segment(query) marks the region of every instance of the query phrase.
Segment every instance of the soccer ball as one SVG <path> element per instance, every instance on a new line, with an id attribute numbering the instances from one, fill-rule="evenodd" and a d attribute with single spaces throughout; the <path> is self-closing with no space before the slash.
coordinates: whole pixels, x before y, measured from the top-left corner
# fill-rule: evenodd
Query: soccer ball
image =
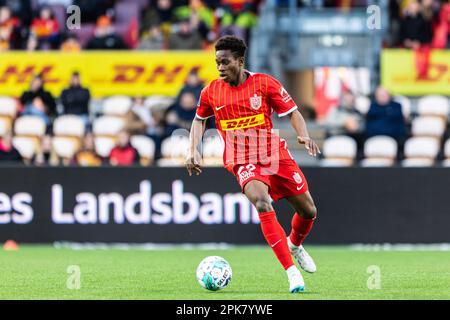
<path id="1" fill-rule="evenodd" d="M 231 282 L 232 276 L 232 270 L 230 265 L 224 258 L 217 256 L 209 256 L 202 260 L 199 265 L 196 272 L 196 276 L 198 281 L 202 287 L 208 290 L 215 291 L 221 290 L 227 286 Z"/>

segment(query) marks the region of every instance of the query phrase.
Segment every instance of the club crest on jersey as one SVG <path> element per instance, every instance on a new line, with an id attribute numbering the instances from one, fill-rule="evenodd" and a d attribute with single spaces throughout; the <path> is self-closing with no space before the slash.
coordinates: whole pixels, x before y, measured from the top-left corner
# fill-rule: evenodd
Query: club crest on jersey
<path id="1" fill-rule="evenodd" d="M 301 184 L 302 183 L 302 179 L 299 173 L 298 172 L 294 172 L 293 177 L 293 178 L 297 184 Z"/>
<path id="2" fill-rule="evenodd" d="M 250 104 L 253 109 L 258 110 L 262 105 L 262 100 L 261 96 L 257 96 L 255 93 L 253 97 L 250 97 Z"/>

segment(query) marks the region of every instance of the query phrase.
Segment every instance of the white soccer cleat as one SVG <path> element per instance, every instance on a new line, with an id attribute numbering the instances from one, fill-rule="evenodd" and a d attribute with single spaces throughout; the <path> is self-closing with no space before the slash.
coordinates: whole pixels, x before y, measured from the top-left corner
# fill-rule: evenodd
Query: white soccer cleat
<path id="1" fill-rule="evenodd" d="M 311 257 L 303 247 L 302 245 L 298 246 L 295 246 L 291 241 L 289 237 L 287 237 L 287 240 L 290 251 L 292 255 L 296 260 L 299 264 L 301 268 L 305 271 L 309 273 L 314 273 L 317 269 L 315 264 L 312 258 Z"/>
<path id="2" fill-rule="evenodd" d="M 303 278 L 300 272 L 295 265 L 294 265 L 287 270 L 286 271 L 288 276 L 289 286 L 290 284 L 289 291 L 291 293 L 300 293 L 305 291 L 305 286 Z"/>

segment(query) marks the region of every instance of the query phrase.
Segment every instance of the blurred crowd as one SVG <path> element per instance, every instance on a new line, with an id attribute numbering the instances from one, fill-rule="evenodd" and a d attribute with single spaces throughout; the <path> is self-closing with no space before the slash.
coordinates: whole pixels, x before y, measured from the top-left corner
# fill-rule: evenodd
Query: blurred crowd
<path id="1" fill-rule="evenodd" d="M 442 0 L 397 0 L 395 1 L 389 1 L 390 7 L 390 37 L 388 45 L 392 47 L 398 47 L 413 50 L 415 54 L 415 61 L 418 80 L 427 80 L 429 75 L 430 57 L 431 49 L 450 49 L 450 2 Z"/>
<path id="2" fill-rule="evenodd" d="M 68 164 L 89 165 L 101 165 L 105 164 L 118 165 L 127 165 L 140 164 L 139 152 L 131 145 L 130 140 L 132 136 L 145 136 L 151 139 L 155 145 L 155 150 L 152 162 L 161 157 L 161 142 L 178 129 L 189 129 L 195 114 L 197 102 L 204 85 L 200 79 L 196 71 L 192 71 L 187 77 L 184 85 L 177 96 L 167 104 L 162 107 L 152 107 L 145 103 L 145 98 L 141 96 L 134 97 L 130 106 L 121 117 L 124 121 L 124 125 L 115 138 L 116 145 L 105 158 L 96 153 L 92 131 L 94 120 L 103 115 L 102 109 L 97 112 L 93 110 L 90 92 L 89 88 L 83 87 L 79 72 L 74 72 L 71 77 L 69 86 L 62 91 L 59 97 L 53 97 L 51 93 L 46 90 L 44 80 L 41 75 L 37 75 L 32 79 L 29 89 L 24 92 L 17 101 L 18 112 L 11 127 L 14 130 L 14 122 L 24 116 L 30 116 L 38 117 L 45 125 L 45 136 L 40 138 L 38 150 L 32 159 L 24 159 L 12 144 L 13 130 L 4 135 L 0 140 L 0 161 L 16 161 L 39 165 L 49 164 L 54 165 Z M 74 115 L 83 120 L 85 134 L 80 149 L 72 159 L 66 159 L 58 158 L 52 150 L 51 140 L 53 135 L 53 126 L 55 119 L 64 115 Z M 215 128 L 214 121 L 208 121 L 208 128 Z"/>
<path id="3" fill-rule="evenodd" d="M 72 52 L 87 49 L 188 50 L 208 49 L 218 37 L 228 34 L 234 34 L 248 39 L 250 28 L 256 24 L 260 1 L 242 0 L 88 0 L 0 0 L 0 50 L 60 50 Z M 176 129 L 189 129 L 203 84 L 196 72 L 191 72 L 179 94 L 163 107 L 150 107 L 146 102 L 147 97 L 137 96 L 132 98 L 131 105 L 122 116 L 125 125 L 115 137 L 113 146 L 106 155 L 97 153 L 93 123 L 102 113 L 92 107 L 96 102 L 92 100 L 89 88 L 83 86 L 81 74 L 74 72 L 67 87 L 56 98 L 45 88 L 45 79 L 40 75 L 33 76 L 29 87 L 17 100 L 17 112 L 14 116 L 13 122 L 23 116 L 36 116 L 45 124 L 45 135 L 39 139 L 39 146 L 32 158 L 26 158 L 15 148 L 13 142 L 14 122 L 9 130 L 0 140 L 0 161 L 13 161 L 39 165 L 121 165 L 150 164 L 162 157 L 162 144 Z M 357 143 L 357 158 L 363 159 L 364 143 L 370 138 L 384 136 L 393 138 L 399 147 L 398 160 L 402 158 L 404 144 L 412 135 L 410 114 L 405 114 L 405 107 L 384 88 L 379 86 L 371 98 L 355 96 L 349 91 L 343 93 L 337 106 L 332 108 L 321 124 L 326 132 L 326 137 L 343 136 L 351 137 Z M 389 46 L 413 49 L 416 53 L 416 65 L 419 77 L 427 78 L 430 48 L 450 48 L 450 5 L 449 1 L 427 0 L 389 0 L 390 19 L 392 32 Z M 85 131 L 79 150 L 69 158 L 61 158 L 54 151 L 52 143 L 54 120 L 63 115 L 75 115 L 84 122 Z M 141 154 L 131 143 L 133 136 L 146 136 L 154 142 L 155 152 L 150 162 L 143 162 Z M 347 8 L 354 6 L 367 5 L 366 1 L 347 1 L 305 0 L 296 2 L 300 6 Z M 66 8 L 74 3 L 81 8 L 81 29 L 69 30 L 65 24 L 67 16 Z M 366 109 L 362 111 L 356 101 L 365 98 Z M 286 6 L 290 1 L 277 0 L 277 5 Z M 448 138 L 447 122 L 441 138 Z M 210 118 L 207 128 L 214 128 L 214 123 Z"/>
<path id="4" fill-rule="evenodd" d="M 250 28 L 256 25 L 259 0 L 62 0 L 0 0 L 0 50 L 60 50 L 70 52 L 76 52 L 80 50 L 99 50 L 106 49 L 113 50 L 128 49 L 151 50 L 196 50 L 207 49 L 219 36 L 234 34 L 248 40 Z M 76 11 L 66 10 L 71 5 L 77 5 L 80 9 L 80 28 L 68 28 L 68 23 L 72 24 L 79 21 L 71 16 Z"/>
<path id="5" fill-rule="evenodd" d="M 176 97 L 172 98 L 161 107 L 156 104 L 148 105 L 148 97 L 137 96 L 130 100 L 131 104 L 122 114 L 112 114 L 123 119 L 123 125 L 113 136 L 114 145 L 104 155 L 99 151 L 103 141 L 97 141 L 98 135 L 94 129 L 95 121 L 108 115 L 105 100 L 101 101 L 102 108 L 96 110 L 93 106 L 89 89 L 82 85 L 80 74 L 74 72 L 70 79 L 70 85 L 62 91 L 59 97 L 54 97 L 45 87 L 44 79 L 39 75 L 33 78 L 28 89 L 17 100 L 18 111 L 10 130 L 0 139 L 0 161 L 40 165 L 75 165 L 88 166 L 111 165 L 155 165 L 159 159 L 163 158 L 162 146 L 177 129 L 189 130 L 196 111 L 196 106 L 203 84 L 194 70 L 187 77 L 184 85 Z M 344 92 L 337 106 L 330 109 L 329 113 L 320 122 L 325 134 L 325 140 L 330 137 L 343 136 L 351 137 L 356 143 L 356 160 L 364 159 L 365 143 L 373 137 L 390 137 L 398 147 L 397 161 L 403 160 L 403 148 L 407 140 L 416 135 L 434 136 L 439 143 L 444 142 L 450 136 L 447 127 L 448 108 L 449 104 L 445 97 L 437 101 L 427 102 L 425 108 L 411 110 L 411 100 L 405 97 L 392 96 L 385 87 L 379 86 L 375 91 L 372 98 L 354 95 L 349 91 Z M 82 120 L 83 131 L 79 147 L 75 153 L 69 157 L 58 156 L 52 140 L 55 136 L 55 121 L 66 115 L 73 115 Z M 25 157 L 14 147 L 13 133 L 17 135 L 17 129 L 13 124 L 25 116 L 33 116 L 40 119 L 44 126 L 43 135 L 39 137 L 39 145 L 31 157 Z M 150 159 L 144 160 L 141 153 L 132 142 L 132 137 L 145 137 L 152 141 L 153 149 Z M 435 124 L 429 122 L 428 115 L 439 118 L 438 125 L 442 121 L 442 131 L 436 130 Z M 414 129 L 414 121 L 425 117 L 425 133 L 418 125 Z M 207 129 L 215 128 L 214 120 L 208 119 Z M 444 104 L 443 108 L 435 109 L 439 104 Z"/>
<path id="6" fill-rule="evenodd" d="M 401 158 L 403 146 L 409 132 L 408 123 L 408 116 L 403 112 L 401 104 L 393 99 L 387 89 L 381 86 L 376 89 L 373 99 L 369 101 L 369 106 L 366 113 L 361 112 L 356 106 L 356 97 L 350 92 L 344 92 L 338 105 L 331 109 L 324 121 L 324 125 L 327 127 L 326 136 L 346 135 L 356 140 L 359 160 L 363 158 L 363 150 L 364 142 L 371 137 L 380 136 L 388 136 L 395 139 L 399 147 L 399 152 L 398 157 Z"/>
<path id="7" fill-rule="evenodd" d="M 394 1 L 389 1 L 390 9 L 390 13 L 392 45 L 394 46 L 412 49 L 416 50 L 422 48 L 428 47 L 441 49 L 450 48 L 450 2 L 446 0 L 398 0 Z"/>

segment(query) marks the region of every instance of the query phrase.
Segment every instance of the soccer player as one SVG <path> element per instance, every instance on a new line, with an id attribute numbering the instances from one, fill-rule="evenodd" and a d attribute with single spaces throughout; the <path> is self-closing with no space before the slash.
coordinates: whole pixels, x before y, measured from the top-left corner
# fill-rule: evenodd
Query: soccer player
<path id="1" fill-rule="evenodd" d="M 303 247 L 302 242 L 309 233 L 315 221 L 317 212 L 314 202 L 309 191 L 306 179 L 289 152 L 285 141 L 273 132 L 271 116 L 275 110 L 279 117 L 288 116 L 291 124 L 297 135 L 297 141 L 305 146 L 311 156 L 316 156 L 320 151 L 315 142 L 309 137 L 305 122 L 294 101 L 280 83 L 269 75 L 249 72 L 244 68 L 246 45 L 242 40 L 234 36 L 224 36 L 215 43 L 216 57 L 216 65 L 220 76 L 202 90 L 198 104 L 195 118 L 192 123 L 190 135 L 190 146 L 186 164 L 189 175 L 201 173 L 201 155 L 198 149 L 204 132 L 206 119 L 214 116 L 217 127 L 225 144 L 223 160 L 225 166 L 236 178 L 244 194 L 257 209 L 263 234 L 287 274 L 290 293 L 303 292 L 305 287 L 302 275 L 292 260 L 292 255 L 303 270 L 312 273 L 316 271 L 315 263 Z M 277 220 L 271 199 L 275 201 L 286 198 L 295 211 L 292 220 L 292 229 L 288 238 Z"/>

